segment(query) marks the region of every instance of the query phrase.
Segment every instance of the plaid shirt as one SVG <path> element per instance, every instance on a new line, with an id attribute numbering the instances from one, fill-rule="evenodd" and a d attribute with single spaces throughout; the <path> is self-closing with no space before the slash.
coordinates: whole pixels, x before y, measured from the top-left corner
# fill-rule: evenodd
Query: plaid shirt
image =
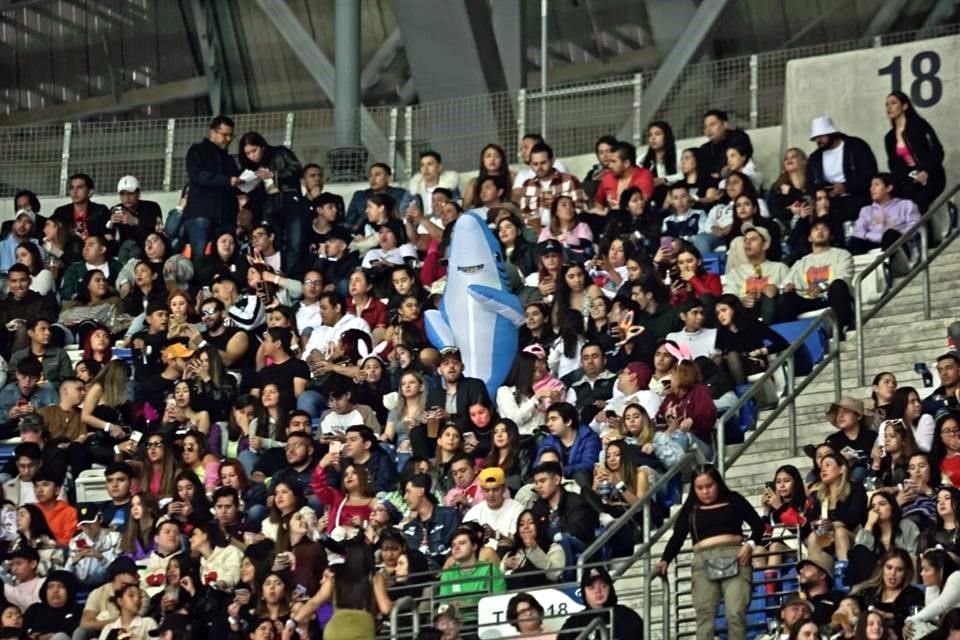
<path id="1" fill-rule="evenodd" d="M 555 171 L 548 187 L 544 188 L 539 178 L 535 177 L 529 179 L 522 184 L 521 211 L 525 217 L 539 216 L 550 209 L 542 203 L 542 197 L 545 192 L 549 191 L 555 198 L 559 196 L 567 196 L 573 198 L 576 211 L 586 211 L 588 207 L 586 196 L 578 179 L 571 174 Z"/>

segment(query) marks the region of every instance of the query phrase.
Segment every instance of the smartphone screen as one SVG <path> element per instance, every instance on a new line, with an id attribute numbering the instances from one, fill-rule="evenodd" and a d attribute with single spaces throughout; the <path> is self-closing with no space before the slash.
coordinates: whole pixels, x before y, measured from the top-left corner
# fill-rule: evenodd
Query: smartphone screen
<path id="1" fill-rule="evenodd" d="M 337 454 L 341 452 L 342 446 L 342 442 L 334 440 L 330 443 L 329 448 L 329 452 L 333 454 Z"/>

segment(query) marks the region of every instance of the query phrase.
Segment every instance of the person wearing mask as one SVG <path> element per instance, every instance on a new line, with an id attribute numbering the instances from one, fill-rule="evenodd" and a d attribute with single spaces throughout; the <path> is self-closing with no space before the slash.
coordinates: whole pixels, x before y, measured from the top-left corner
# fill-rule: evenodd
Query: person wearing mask
<path id="1" fill-rule="evenodd" d="M 676 557 L 688 536 L 692 536 L 694 551 L 692 574 L 693 603 L 696 614 L 696 640 L 713 640 L 717 608 L 720 602 L 724 602 L 728 636 L 732 640 L 746 640 L 746 613 L 751 597 L 751 562 L 753 551 L 762 540 L 765 523 L 743 496 L 729 489 L 715 467 L 711 465 L 701 465 L 695 470 L 692 482 L 693 488 L 683 506 L 672 535 L 655 569 L 658 574 L 665 575 L 668 566 Z M 745 523 L 750 527 L 751 535 L 745 541 L 742 534 Z"/>
<path id="2" fill-rule="evenodd" d="M 869 203 L 870 180 L 878 173 L 876 159 L 868 143 L 859 138 L 840 132 L 829 115 L 823 115 L 812 119 L 810 138 L 818 148 L 810 154 L 806 167 L 806 191 L 811 194 L 819 187 L 827 187 L 831 203 L 831 211 L 843 222 L 854 220 L 861 209 Z"/>
<path id="3" fill-rule="evenodd" d="M 585 609 L 568 617 L 561 628 L 556 640 L 575 640 L 580 637 L 582 630 L 594 620 L 598 618 L 607 622 L 612 614 L 612 626 L 613 632 L 609 637 L 613 640 L 643 640 L 643 620 L 633 609 L 619 603 L 613 579 L 605 567 L 600 566 L 591 569 L 585 573 L 580 583 L 580 589 Z"/>

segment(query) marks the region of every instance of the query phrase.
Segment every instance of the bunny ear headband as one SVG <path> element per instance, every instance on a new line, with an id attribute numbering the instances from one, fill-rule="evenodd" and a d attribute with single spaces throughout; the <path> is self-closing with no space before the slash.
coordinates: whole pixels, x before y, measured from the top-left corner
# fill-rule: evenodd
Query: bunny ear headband
<path id="1" fill-rule="evenodd" d="M 685 361 L 693 361 L 691 350 L 687 344 L 678 344 L 667 341 L 664 345 L 665 348 L 679 363 Z"/>
<path id="2" fill-rule="evenodd" d="M 364 341 L 358 341 L 357 348 L 359 357 L 358 362 L 358 366 L 362 365 L 368 358 L 375 358 L 382 363 L 386 362 L 381 354 L 387 350 L 390 345 L 389 341 L 383 341 L 377 344 L 372 350 L 368 350 Z"/>

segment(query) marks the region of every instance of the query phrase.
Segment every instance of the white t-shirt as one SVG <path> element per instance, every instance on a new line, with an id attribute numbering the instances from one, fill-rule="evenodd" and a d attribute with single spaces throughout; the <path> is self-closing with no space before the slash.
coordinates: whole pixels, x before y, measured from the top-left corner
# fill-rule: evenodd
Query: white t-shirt
<path id="1" fill-rule="evenodd" d="M 715 352 L 717 329 L 704 328 L 694 333 L 690 333 L 684 330 L 676 332 L 669 333 L 666 338 L 679 344 L 686 344 L 690 349 L 693 358 L 702 357 L 700 356 L 709 357 Z"/>
<path id="2" fill-rule="evenodd" d="M 517 519 L 524 509 L 522 505 L 515 500 L 507 498 L 498 510 L 491 509 L 485 500 L 476 504 L 469 509 L 463 518 L 463 522 L 476 522 L 482 525 L 489 525 L 500 536 L 513 537 L 516 532 Z M 486 546 L 496 549 L 496 539 L 491 539 Z"/>
<path id="3" fill-rule="evenodd" d="M 535 176 L 534 172 L 530 167 L 525 165 L 516 174 L 512 187 L 514 189 L 520 189 L 523 185 L 524 182 Z M 569 173 L 564 164 L 559 160 L 555 160 L 553 166 L 556 171 L 564 173 Z"/>
<path id="4" fill-rule="evenodd" d="M 339 414 L 332 410 L 324 416 L 320 424 L 321 432 L 325 435 L 331 435 L 337 432 L 344 432 L 350 427 L 365 424 L 365 420 L 358 410 L 354 409 L 346 414 Z"/>
<path id="5" fill-rule="evenodd" d="M 843 167 L 843 152 L 845 143 L 842 142 L 837 148 L 825 150 L 822 155 L 822 161 L 824 176 L 827 181 L 831 183 L 846 183 Z"/>

